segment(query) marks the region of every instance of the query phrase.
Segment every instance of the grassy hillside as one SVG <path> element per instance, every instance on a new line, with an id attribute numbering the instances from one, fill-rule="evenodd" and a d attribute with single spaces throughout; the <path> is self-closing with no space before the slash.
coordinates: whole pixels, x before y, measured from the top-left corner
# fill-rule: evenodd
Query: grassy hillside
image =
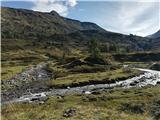
<path id="1" fill-rule="evenodd" d="M 103 31 L 103 29 L 96 25 L 97 24 L 86 22 L 82 22 L 75 20 L 64 18 L 60 16 L 54 11 L 53 11 L 49 13 L 36 12 L 34 11 L 22 9 L 18 9 L 8 8 L 2 7 L 2 11 L 1 9 L 2 15 L 2 37 L 5 38 L 30 38 L 34 39 L 35 37 L 39 37 L 38 38 L 50 36 L 56 34 L 64 34 L 74 32 L 80 30 L 86 30 L 93 29 Z"/>
<path id="2" fill-rule="evenodd" d="M 28 90 L 34 93 L 48 91 L 52 90 L 52 88 L 62 88 L 88 85 L 93 84 L 108 84 L 127 79 L 140 74 L 141 73 L 137 70 L 130 69 L 134 67 L 149 68 L 159 70 L 160 53 L 159 52 L 159 39 L 153 40 L 153 39 L 141 37 L 133 35 L 126 35 L 105 31 L 94 23 L 82 22 L 62 17 L 53 11 L 49 13 L 36 12 L 30 10 L 7 8 L 2 8 L 1 12 L 2 16 L 2 44 L 1 63 L 2 67 L 1 78 L 2 94 L 1 92 L 2 101 L 18 98 L 25 94 L 28 94 Z M 35 102 L 31 103 L 17 103 L 5 105 L 2 105 L 2 120 L 10 120 L 14 119 L 19 120 L 48 120 L 52 119 L 59 120 L 67 119 L 72 120 L 134 120 L 149 120 L 153 119 L 158 120 L 160 117 L 160 92 L 159 85 L 153 87 L 148 86 L 144 88 L 135 88 L 127 89 L 113 88 L 112 90 L 96 91 L 89 95 L 81 94 L 69 94 L 69 95 L 49 97 L 44 103 Z M 47 74 L 51 75 L 47 79 L 42 77 Z M 94 43 L 91 47 L 91 42 L 94 38 Z M 68 112 L 66 111 L 70 111 L 71 115 L 67 116 Z"/>
<path id="3" fill-rule="evenodd" d="M 53 11 L 49 13 L 45 13 L 28 10 L 22 9 L 4 8 L 3 6 L 1 11 L 2 15 L 2 44 L 7 39 L 11 39 L 15 42 L 15 39 L 19 39 L 23 41 L 31 41 L 33 45 L 37 44 L 38 46 L 40 43 L 44 46 L 48 46 L 52 45 L 53 46 L 60 45 L 64 43 L 68 45 L 68 46 L 72 48 L 74 47 L 81 48 L 85 47 L 90 39 L 94 38 L 98 40 L 98 42 L 103 44 L 103 51 L 105 51 L 104 49 L 109 43 L 109 46 L 116 46 L 117 52 L 118 51 L 126 51 L 124 52 L 137 51 L 149 50 L 152 48 L 151 44 L 151 40 L 150 38 L 146 38 L 133 35 L 125 35 L 106 31 L 97 25 L 93 23 L 86 22 L 82 22 L 75 20 L 70 19 L 59 16 L 56 12 Z M 112 51 L 116 51 L 116 50 L 109 50 Z"/>

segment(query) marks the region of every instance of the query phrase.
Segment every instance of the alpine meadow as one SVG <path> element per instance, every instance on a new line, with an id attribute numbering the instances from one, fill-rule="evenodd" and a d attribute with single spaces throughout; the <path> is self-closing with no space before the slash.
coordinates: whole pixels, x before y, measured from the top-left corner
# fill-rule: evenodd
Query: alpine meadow
<path id="1" fill-rule="evenodd" d="M 160 120 L 160 17 L 160 0 L 139 0 L 123 1 L 119 0 L 115 1 L 75 0 L 44 0 L 12 1 L 2 0 L 1 3 L 1 119 L 4 120 Z"/>

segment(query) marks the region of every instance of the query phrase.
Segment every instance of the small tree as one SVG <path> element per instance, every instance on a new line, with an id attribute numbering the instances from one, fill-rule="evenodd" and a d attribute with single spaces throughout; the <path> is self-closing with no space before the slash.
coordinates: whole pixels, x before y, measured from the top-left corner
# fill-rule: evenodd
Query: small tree
<path id="1" fill-rule="evenodd" d="M 91 39 L 89 42 L 89 51 L 91 55 L 93 58 L 97 58 L 101 56 L 100 55 L 99 45 L 96 39 Z"/>

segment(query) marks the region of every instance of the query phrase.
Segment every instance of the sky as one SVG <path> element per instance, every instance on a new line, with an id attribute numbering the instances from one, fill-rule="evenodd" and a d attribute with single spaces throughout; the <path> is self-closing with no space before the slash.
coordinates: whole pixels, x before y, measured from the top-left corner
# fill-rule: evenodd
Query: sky
<path id="1" fill-rule="evenodd" d="M 21 8 L 44 12 L 49 12 L 53 10 L 57 12 L 62 16 L 82 21 L 93 22 L 97 24 L 103 28 L 108 31 L 116 32 L 126 34 L 132 34 L 142 36 L 146 36 L 151 34 L 154 33 L 160 29 L 160 0 L 104 0 L 100 1 L 96 0 L 67 0 L 63 1 L 59 0 L 22 0 L 24 1 L 16 0 L 17 1 L 11 0 L 1 0 L 1 6 L 11 7 L 16 8 Z"/>

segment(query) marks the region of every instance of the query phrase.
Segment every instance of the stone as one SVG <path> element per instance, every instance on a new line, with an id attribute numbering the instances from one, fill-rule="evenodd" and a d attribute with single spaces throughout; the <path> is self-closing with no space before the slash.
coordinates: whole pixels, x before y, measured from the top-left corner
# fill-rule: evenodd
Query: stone
<path id="1" fill-rule="evenodd" d="M 135 86 L 137 84 L 135 83 L 130 83 L 130 86 Z"/>
<path id="2" fill-rule="evenodd" d="M 76 112 L 77 111 L 73 108 L 68 108 L 70 109 L 65 110 L 63 114 L 63 117 L 69 117 L 73 116 Z"/>
<path id="3" fill-rule="evenodd" d="M 98 91 L 93 91 L 92 94 L 97 95 L 101 93 Z"/>
<path id="4" fill-rule="evenodd" d="M 91 92 L 89 91 L 85 91 L 84 94 L 91 94 Z"/>
<path id="5" fill-rule="evenodd" d="M 157 81 L 157 84 L 160 84 L 160 81 Z"/>

